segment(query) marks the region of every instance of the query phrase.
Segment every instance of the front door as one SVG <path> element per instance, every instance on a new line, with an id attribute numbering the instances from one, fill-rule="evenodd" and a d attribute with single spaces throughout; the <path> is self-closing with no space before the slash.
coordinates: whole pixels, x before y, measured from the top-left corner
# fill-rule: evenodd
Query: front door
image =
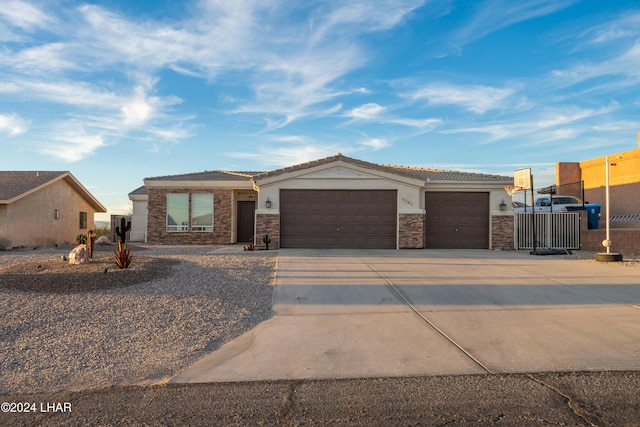
<path id="1" fill-rule="evenodd" d="M 247 243 L 254 234 L 254 225 L 255 201 L 238 201 L 237 210 L 237 242 L 243 243 Z"/>

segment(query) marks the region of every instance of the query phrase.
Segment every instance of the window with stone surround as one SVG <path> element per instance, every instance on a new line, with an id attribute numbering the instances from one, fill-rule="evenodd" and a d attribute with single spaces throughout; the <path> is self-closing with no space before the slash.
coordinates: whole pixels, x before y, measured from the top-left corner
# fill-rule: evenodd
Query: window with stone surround
<path id="1" fill-rule="evenodd" d="M 213 194 L 191 194 L 191 230 L 195 232 L 213 232 L 213 219 L 214 209 Z"/>
<path id="2" fill-rule="evenodd" d="M 189 194 L 183 193 L 178 194 L 167 194 L 167 205 L 166 228 L 168 232 L 187 232 L 189 229 Z"/>

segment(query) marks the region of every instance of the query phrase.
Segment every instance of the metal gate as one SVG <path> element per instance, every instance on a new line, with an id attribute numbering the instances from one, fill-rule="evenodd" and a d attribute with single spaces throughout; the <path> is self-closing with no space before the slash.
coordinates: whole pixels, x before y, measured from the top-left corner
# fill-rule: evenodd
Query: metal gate
<path id="1" fill-rule="evenodd" d="M 580 212 L 563 212 L 561 213 L 518 213 L 514 214 L 514 246 L 516 250 L 521 249 L 533 249 L 534 235 L 534 229 L 531 216 L 535 214 L 535 240 L 537 248 L 545 249 L 580 249 Z"/>

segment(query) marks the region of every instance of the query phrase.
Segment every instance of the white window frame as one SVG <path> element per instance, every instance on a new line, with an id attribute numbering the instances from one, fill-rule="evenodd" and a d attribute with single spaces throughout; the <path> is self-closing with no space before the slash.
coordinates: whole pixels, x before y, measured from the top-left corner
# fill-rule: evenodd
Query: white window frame
<path id="1" fill-rule="evenodd" d="M 212 193 L 195 193 L 191 195 L 191 232 L 213 232 L 214 224 L 214 198 Z M 210 199 L 211 215 L 211 220 L 210 224 L 201 225 L 197 224 L 196 216 L 201 217 L 205 215 L 197 215 L 200 213 L 196 211 L 195 207 L 194 199 L 201 196 L 207 196 L 207 200 Z M 207 215 L 208 211 L 204 214 Z"/>
<path id="2" fill-rule="evenodd" d="M 168 193 L 166 199 L 166 216 L 165 221 L 166 231 L 171 233 L 178 232 L 188 232 L 189 230 L 188 217 L 189 219 L 189 208 L 190 202 L 188 193 Z M 170 219 L 169 210 L 169 196 L 186 196 L 187 219 L 187 223 L 183 222 L 180 224 L 169 224 L 169 217 Z"/>

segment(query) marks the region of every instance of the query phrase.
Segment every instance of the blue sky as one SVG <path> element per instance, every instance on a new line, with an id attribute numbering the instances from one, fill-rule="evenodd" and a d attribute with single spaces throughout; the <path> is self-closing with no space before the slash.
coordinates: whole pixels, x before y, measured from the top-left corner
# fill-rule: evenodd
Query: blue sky
<path id="1" fill-rule="evenodd" d="M 141 1 L 3 0 L 0 16 L 0 170 L 70 170 L 114 214 L 128 210 L 127 193 L 142 184 L 143 177 L 211 170 L 268 170 L 340 153 L 370 162 L 511 175 L 518 169 L 532 167 L 536 185 L 553 184 L 556 162 L 582 160 L 637 147 L 637 133 L 640 129 L 640 1 L 521 0 L 451 1 L 396 0 L 293 1 L 275 0 Z"/>

